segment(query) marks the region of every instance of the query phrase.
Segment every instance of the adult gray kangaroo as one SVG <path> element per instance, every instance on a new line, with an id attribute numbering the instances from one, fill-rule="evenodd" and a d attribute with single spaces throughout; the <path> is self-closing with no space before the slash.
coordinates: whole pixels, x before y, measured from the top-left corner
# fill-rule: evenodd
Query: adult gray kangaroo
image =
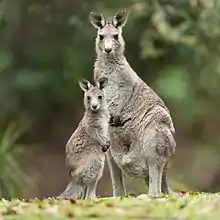
<path id="1" fill-rule="evenodd" d="M 169 111 L 159 96 L 136 74 L 127 61 L 124 55 L 125 43 L 122 36 L 122 28 L 126 22 L 128 13 L 126 9 L 120 9 L 111 20 L 106 20 L 103 15 L 96 12 L 90 12 L 90 20 L 93 26 L 97 28 L 96 47 L 97 58 L 94 65 L 94 78 L 96 82 L 102 76 L 108 76 L 108 84 L 105 88 L 109 110 L 111 117 L 110 135 L 111 147 L 107 155 L 112 180 L 113 192 L 113 196 L 125 196 L 126 192 L 121 171 L 132 177 L 143 178 L 149 185 L 149 195 L 157 195 L 162 192 L 166 194 L 174 193 L 168 186 L 166 176 L 168 161 L 175 151 L 176 145 L 174 137 L 175 129 Z"/>
<path id="2" fill-rule="evenodd" d="M 71 136 L 66 145 L 66 161 L 72 180 L 69 184 L 66 189 L 58 198 L 71 198 L 75 199 L 81 195 L 81 199 L 92 199 L 96 198 L 96 190 L 98 182 L 102 176 L 104 167 L 105 159 L 105 153 L 108 149 L 109 145 L 109 114 L 106 100 L 104 90 L 103 90 L 106 85 L 108 80 L 106 77 L 102 77 L 97 81 L 96 86 L 94 86 L 86 80 L 79 81 L 79 85 L 84 92 L 84 101 L 85 111 L 84 116 L 79 124 L 77 128 Z"/>

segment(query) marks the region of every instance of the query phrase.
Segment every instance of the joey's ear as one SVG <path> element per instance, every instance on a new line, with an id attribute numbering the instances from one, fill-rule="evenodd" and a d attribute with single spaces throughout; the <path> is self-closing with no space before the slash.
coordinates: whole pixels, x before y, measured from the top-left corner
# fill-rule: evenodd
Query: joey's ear
<path id="1" fill-rule="evenodd" d="M 98 29 L 103 28 L 106 22 L 104 17 L 103 15 L 96 12 L 90 12 L 89 16 L 91 24 L 96 28 Z"/>
<path id="2" fill-rule="evenodd" d="M 90 82 L 84 79 L 80 80 L 79 79 L 79 83 L 78 81 L 80 87 L 84 92 L 88 91 L 91 87 L 92 86 Z"/>
<path id="3" fill-rule="evenodd" d="M 102 90 L 107 84 L 108 82 L 108 78 L 106 77 L 102 77 L 98 80 L 97 85 L 97 87 Z"/>
<path id="4" fill-rule="evenodd" d="M 123 8 L 117 11 L 112 20 L 113 25 L 117 28 L 122 28 L 125 24 L 127 20 L 128 14 L 128 10 L 125 8 Z"/>

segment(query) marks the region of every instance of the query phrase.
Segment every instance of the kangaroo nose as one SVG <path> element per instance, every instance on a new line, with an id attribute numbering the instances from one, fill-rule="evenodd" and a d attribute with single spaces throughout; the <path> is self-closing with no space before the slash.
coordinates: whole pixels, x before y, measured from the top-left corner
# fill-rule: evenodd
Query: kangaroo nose
<path id="1" fill-rule="evenodd" d="M 108 53 L 109 53 L 113 50 L 110 48 L 105 48 L 105 52 Z"/>
<path id="2" fill-rule="evenodd" d="M 97 109 L 97 105 L 92 105 L 92 109 L 95 109 L 93 110 Z"/>

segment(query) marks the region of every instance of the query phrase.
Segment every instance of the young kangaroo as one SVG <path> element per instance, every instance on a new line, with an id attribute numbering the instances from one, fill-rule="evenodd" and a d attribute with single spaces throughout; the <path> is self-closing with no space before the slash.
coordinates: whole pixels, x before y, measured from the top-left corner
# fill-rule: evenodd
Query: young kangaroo
<path id="1" fill-rule="evenodd" d="M 132 177 L 143 178 L 149 185 L 149 194 L 153 195 L 157 195 L 162 192 L 168 194 L 173 193 L 168 186 L 166 177 L 167 165 L 168 161 L 175 151 L 176 145 L 174 137 L 175 131 L 173 123 L 168 109 L 160 98 L 134 71 L 130 66 L 124 55 L 125 43 L 122 36 L 122 28 L 125 24 L 127 19 L 127 9 L 120 9 L 109 22 L 101 14 L 94 12 L 90 12 L 90 20 L 94 27 L 98 29 L 96 40 L 96 48 L 97 58 L 94 67 L 94 79 L 96 80 L 105 75 L 108 77 L 108 85 L 105 89 L 107 97 L 107 101 L 111 118 L 110 134 L 111 146 L 110 151 L 108 151 L 107 156 L 111 174 L 113 189 L 113 196 L 124 196 L 126 193 L 123 181 L 121 169 L 126 174 Z"/>
<path id="2" fill-rule="evenodd" d="M 72 180 L 69 184 L 66 189 L 58 198 L 77 198 L 82 192 L 82 199 L 91 199 L 96 198 L 96 192 L 97 184 L 103 174 L 103 170 L 105 161 L 105 153 L 109 147 L 109 138 L 108 131 L 109 115 L 105 95 L 103 89 L 106 85 L 108 81 L 106 77 L 101 77 L 97 82 L 97 86 L 94 86 L 87 81 L 83 80 L 79 81 L 79 85 L 84 92 L 84 101 L 85 111 L 84 116 L 77 128 L 68 141 L 66 145 L 66 161 L 69 172 L 72 178 Z"/>

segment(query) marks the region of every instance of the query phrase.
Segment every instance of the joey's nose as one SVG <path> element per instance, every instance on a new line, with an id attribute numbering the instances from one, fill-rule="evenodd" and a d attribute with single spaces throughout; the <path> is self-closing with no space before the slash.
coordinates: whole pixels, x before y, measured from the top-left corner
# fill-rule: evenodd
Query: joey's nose
<path id="1" fill-rule="evenodd" d="M 97 109 L 97 105 L 92 105 L 92 109 L 95 110 Z"/>
<path id="2" fill-rule="evenodd" d="M 113 50 L 110 48 L 105 48 L 105 52 L 108 53 L 109 53 Z"/>

